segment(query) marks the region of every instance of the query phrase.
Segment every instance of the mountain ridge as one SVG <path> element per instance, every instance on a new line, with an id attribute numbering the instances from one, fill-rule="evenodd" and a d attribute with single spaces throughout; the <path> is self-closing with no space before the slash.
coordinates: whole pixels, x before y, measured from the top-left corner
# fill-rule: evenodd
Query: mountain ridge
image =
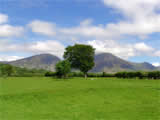
<path id="1" fill-rule="evenodd" d="M 100 53 L 95 55 L 95 65 L 93 69 L 89 72 L 111 72 L 128 71 L 141 71 L 139 70 L 148 71 L 159 70 L 158 67 L 156 67 L 151 64 L 147 62 L 139 63 L 131 62 L 118 57 L 110 53 Z M 61 59 L 54 55 L 46 53 L 47 54 L 41 54 L 25 58 L 9 62 L 6 63 L 11 65 L 19 67 L 24 68 L 24 67 L 30 69 L 43 69 L 53 71 L 55 71 L 55 67 L 56 63 L 60 61 Z"/>

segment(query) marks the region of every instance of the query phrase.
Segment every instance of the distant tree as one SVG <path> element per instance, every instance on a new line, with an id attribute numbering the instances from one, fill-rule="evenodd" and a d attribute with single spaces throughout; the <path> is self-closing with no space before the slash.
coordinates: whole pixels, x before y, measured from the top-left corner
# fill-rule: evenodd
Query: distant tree
<path id="1" fill-rule="evenodd" d="M 56 75 L 61 78 L 66 78 L 68 74 L 68 72 L 69 74 L 71 70 L 71 66 L 69 61 L 65 60 L 61 61 L 56 64 Z"/>
<path id="2" fill-rule="evenodd" d="M 86 79 L 88 71 L 92 69 L 94 66 L 94 60 L 95 50 L 92 46 L 88 45 L 78 44 L 73 45 L 75 46 L 69 46 L 67 47 L 65 52 L 64 54 L 64 58 L 70 62 L 71 63 L 71 67 L 74 68 L 78 69 L 82 72 L 84 73 Z"/>
<path id="3" fill-rule="evenodd" d="M 1 69 L 1 72 L 2 76 L 7 76 L 7 77 L 12 75 L 14 71 L 13 67 L 11 65 L 5 64 L 7 65 L 3 65 Z"/>

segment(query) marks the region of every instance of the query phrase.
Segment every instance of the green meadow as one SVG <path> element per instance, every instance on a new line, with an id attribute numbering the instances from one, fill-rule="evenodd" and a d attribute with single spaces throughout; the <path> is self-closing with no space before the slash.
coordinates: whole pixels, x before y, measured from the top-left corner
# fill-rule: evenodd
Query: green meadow
<path id="1" fill-rule="evenodd" d="M 107 78 L 90 78 L 86 79 L 82 78 L 60 79 L 49 78 L 41 77 L 12 77 L 8 78 L 0 78 L 0 120 L 156 120 L 160 119 L 160 80 L 143 80 L 129 79 Z"/>

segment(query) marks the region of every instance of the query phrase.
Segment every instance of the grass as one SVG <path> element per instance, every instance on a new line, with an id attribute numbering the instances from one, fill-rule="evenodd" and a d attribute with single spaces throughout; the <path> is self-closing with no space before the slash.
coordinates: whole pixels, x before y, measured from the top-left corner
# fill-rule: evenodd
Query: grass
<path id="1" fill-rule="evenodd" d="M 65 80 L 61 80 L 49 78 L 37 78 L 35 77 L 29 78 L 7 78 L 6 79 L 0 78 L 0 120 L 156 120 L 160 119 L 160 81 L 156 80 L 139 80 L 127 79 L 105 78 L 88 78 L 88 80 L 81 78 L 76 78 Z"/>

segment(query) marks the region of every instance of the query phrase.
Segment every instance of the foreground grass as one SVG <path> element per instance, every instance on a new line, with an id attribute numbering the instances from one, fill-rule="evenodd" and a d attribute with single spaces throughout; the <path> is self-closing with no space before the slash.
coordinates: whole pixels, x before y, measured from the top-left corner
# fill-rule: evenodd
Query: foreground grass
<path id="1" fill-rule="evenodd" d="M 128 80 L 112 78 L 88 78 L 88 80 L 81 78 L 76 78 L 65 80 L 61 80 L 49 78 L 36 78 L 8 78 L 6 79 L 0 78 L 0 120 L 156 120 L 160 119 L 160 81 L 152 80 Z"/>

